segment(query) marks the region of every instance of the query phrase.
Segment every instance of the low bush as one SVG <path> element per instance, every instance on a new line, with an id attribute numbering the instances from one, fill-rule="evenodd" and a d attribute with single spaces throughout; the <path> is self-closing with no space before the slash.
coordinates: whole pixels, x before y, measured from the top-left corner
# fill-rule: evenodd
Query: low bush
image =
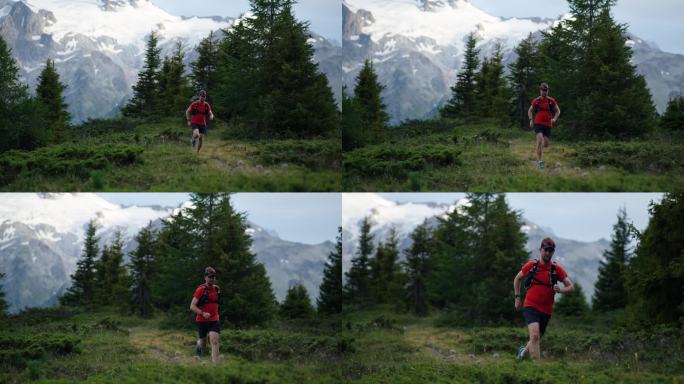
<path id="1" fill-rule="evenodd" d="M 581 166 L 599 166 L 603 165 L 612 166 L 628 171 L 643 171 L 647 172 L 678 171 L 684 170 L 684 145 L 646 141 L 648 142 L 608 142 L 590 143 L 577 145 L 577 152 L 576 163 Z"/>
<path id="2" fill-rule="evenodd" d="M 304 166 L 311 169 L 340 169 L 341 157 L 341 146 L 339 140 L 283 140 L 281 141 L 272 141 L 258 145 L 258 151 L 259 161 L 267 165 L 290 163 Z"/>
<path id="3" fill-rule="evenodd" d="M 404 147 L 391 144 L 384 144 L 375 146 L 362 148 L 345 154 L 343 162 L 344 172 L 366 176 L 388 176 L 402 178 L 406 178 L 410 172 L 427 170 L 431 168 L 452 166 L 461 164 L 460 158 L 461 151 L 451 146 L 438 144 L 432 145 L 427 144 L 416 146 L 408 146 Z"/>

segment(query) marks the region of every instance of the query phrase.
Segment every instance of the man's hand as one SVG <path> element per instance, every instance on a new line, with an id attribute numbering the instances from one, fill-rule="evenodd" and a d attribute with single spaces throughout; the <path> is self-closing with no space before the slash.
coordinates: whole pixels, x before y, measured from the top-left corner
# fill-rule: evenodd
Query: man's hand
<path id="1" fill-rule="evenodd" d="M 516 297 L 515 300 L 515 307 L 516 311 L 520 311 L 522 307 L 522 303 L 520 297 Z"/>
<path id="2" fill-rule="evenodd" d="M 206 319 L 208 319 L 210 316 L 211 315 L 207 312 L 202 312 L 202 316 Z"/>
<path id="3" fill-rule="evenodd" d="M 564 293 L 561 287 L 557 285 L 554 285 L 553 290 L 554 288 L 555 293 Z"/>
<path id="4" fill-rule="evenodd" d="M 188 120 L 187 122 L 187 126 L 190 127 L 191 127 L 191 121 Z"/>
<path id="5" fill-rule="evenodd" d="M 533 120 L 531 119 L 529 119 L 529 124 L 530 128 L 533 128 L 534 124 Z"/>

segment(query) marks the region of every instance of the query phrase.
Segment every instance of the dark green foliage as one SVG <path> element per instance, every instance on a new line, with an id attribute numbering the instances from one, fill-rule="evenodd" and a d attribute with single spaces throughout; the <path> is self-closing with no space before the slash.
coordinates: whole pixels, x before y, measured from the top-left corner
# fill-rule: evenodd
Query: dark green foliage
<path id="1" fill-rule="evenodd" d="M 289 140 L 272 141 L 266 142 L 259 146 L 258 153 L 260 162 L 269 165 L 287 163 L 301 165 L 311 169 L 334 169 L 339 170 L 341 167 L 341 153 L 339 140 L 328 140 L 324 141 L 320 140 L 297 140 L 291 139 Z"/>
<path id="2" fill-rule="evenodd" d="M 440 219 L 440 223 L 433 233 L 433 272 L 428 282 L 428 294 L 434 304 L 440 307 L 447 307 L 456 312 L 459 318 L 466 324 L 475 324 L 509 322 L 516 318 L 515 312 L 511 311 L 510 294 L 510 286 L 500 282 L 510 280 L 512 272 L 518 269 L 527 260 L 528 255 L 524 248 L 525 236 L 521 231 L 520 213 L 510 209 L 505 200 L 505 196 L 487 193 L 479 194 L 467 194 L 469 204 L 453 211 L 444 219 Z"/>
<path id="3" fill-rule="evenodd" d="M 264 266 L 256 261 L 256 256 L 250 251 L 251 239 L 245 231 L 247 227 L 245 215 L 235 211 L 230 201 L 229 195 L 224 193 L 193 194 L 191 198 L 193 206 L 181 211 L 165 222 L 165 227 L 159 232 L 158 255 L 159 274 L 152 289 L 156 304 L 163 310 L 172 312 L 181 311 L 187 313 L 192 294 L 202 282 L 203 271 L 206 266 L 213 266 L 218 272 L 218 284 L 221 289 L 219 312 L 221 320 L 236 326 L 249 326 L 261 324 L 269 320 L 275 313 L 275 299 Z"/>
<path id="4" fill-rule="evenodd" d="M 453 146 L 438 144 L 426 144 L 404 147 L 393 144 L 380 145 L 364 148 L 345 154 L 343 158 L 343 165 L 345 173 L 369 176 L 387 175 L 401 178 L 405 178 L 410 171 L 418 171 L 427 170 L 433 167 L 441 167 L 461 164 L 460 155 L 461 151 Z"/>
<path id="5" fill-rule="evenodd" d="M 241 118 L 256 130 L 261 137 L 312 137 L 336 131 L 338 127 L 336 106 L 326 77 L 319 72 L 317 64 L 313 63 L 313 49 L 309 41 L 308 24 L 297 21 L 292 13 L 292 0 L 252 0 L 250 4 L 253 17 L 243 19 L 225 33 L 219 47 L 217 74 L 218 81 L 216 103 L 227 118 Z"/>
<path id="6" fill-rule="evenodd" d="M 48 357 L 72 354 L 82 352 L 79 346 L 80 340 L 75 336 L 68 336 L 60 334 L 41 333 L 28 336 L 16 336 L 9 334 L 0 334 L 0 366 L 20 368 L 24 368 L 28 365 L 30 361 Z"/>
<path id="7" fill-rule="evenodd" d="M 37 99 L 45 106 L 46 113 L 45 117 L 52 135 L 51 140 L 54 143 L 59 143 L 65 141 L 68 137 L 68 132 L 70 116 L 66 109 L 69 106 L 64 102 L 63 93 L 66 88 L 66 86 L 60 82 L 58 73 L 55 68 L 53 60 L 48 59 L 45 67 L 38 78 L 38 84 L 36 90 Z"/>
<path id="8" fill-rule="evenodd" d="M 418 316 L 426 316 L 428 311 L 427 298 L 427 281 L 431 271 L 430 261 L 431 233 L 426 219 L 422 224 L 415 228 L 411 235 L 412 244 L 410 249 L 406 253 L 406 259 L 404 263 L 404 267 L 407 275 L 406 294 L 410 307 Z"/>
<path id="9" fill-rule="evenodd" d="M 572 17 L 560 23 L 549 32 L 544 34 L 544 39 L 540 45 L 540 79 L 549 83 L 555 94 L 563 111 L 563 126 L 575 135 L 583 137 L 611 137 L 623 139 L 642 136 L 654 127 L 655 110 L 644 78 L 636 73 L 636 68 L 630 63 L 632 52 L 626 44 L 626 27 L 616 23 L 610 14 L 610 9 L 616 2 L 612 0 L 591 1 L 581 0 L 569 0 Z"/>
<path id="10" fill-rule="evenodd" d="M 158 38 L 154 32 L 151 32 L 147 42 L 145 56 L 145 63 L 138 76 L 138 82 L 133 87 L 133 96 L 122 110 L 123 116 L 134 117 L 147 117 L 156 114 L 159 109 L 159 71 L 161 64 L 161 60 L 160 55 L 161 49 L 157 47 L 158 42 Z"/>
<path id="11" fill-rule="evenodd" d="M 343 341 L 334 337 L 313 335 L 301 332 L 278 333 L 271 330 L 262 331 L 252 330 L 237 330 L 221 334 L 221 348 L 229 354 L 251 361 L 262 359 L 287 360 L 291 359 L 311 361 L 312 358 L 335 358 L 340 354 L 339 345 Z"/>
<path id="12" fill-rule="evenodd" d="M 285 299 L 280 308 L 280 315 L 285 318 L 290 319 L 306 319 L 312 317 L 314 313 L 314 310 L 307 291 L 303 285 L 299 284 L 295 284 L 288 289 Z"/>
<path id="13" fill-rule="evenodd" d="M 626 307 L 627 301 L 627 293 L 625 285 L 625 276 L 629 260 L 632 255 L 630 226 L 627 217 L 626 211 L 623 207 L 618 214 L 618 221 L 613 227 L 613 233 L 610 248 L 604 251 L 603 256 L 604 260 L 600 262 L 598 277 L 596 282 L 592 305 L 593 309 L 599 311 L 605 311 L 618 309 Z"/>
<path id="14" fill-rule="evenodd" d="M 191 70 L 190 78 L 192 82 L 193 89 L 197 91 L 201 89 L 205 89 L 209 95 L 213 92 L 216 86 L 216 82 L 218 57 L 218 44 L 215 40 L 214 32 L 212 30 L 209 35 L 202 40 L 196 49 L 198 57 L 190 66 Z"/>
<path id="15" fill-rule="evenodd" d="M 513 97 L 510 104 L 511 117 L 521 129 L 529 127 L 528 110 L 530 101 L 536 96 L 536 90 L 539 83 L 536 67 L 538 63 L 536 47 L 531 34 L 525 39 L 514 49 L 518 59 L 513 63 L 509 64 L 510 75 L 507 77 L 513 89 Z"/>
<path id="16" fill-rule="evenodd" d="M 503 53 L 503 47 L 499 42 L 495 48 L 494 55 L 490 58 L 485 58 L 482 63 L 480 70 L 475 76 L 475 112 L 478 117 L 488 118 L 501 117 L 505 116 L 508 108 L 508 103 L 511 98 L 511 91 L 504 76 Z"/>
<path id="17" fill-rule="evenodd" d="M 364 304 L 369 302 L 370 298 L 370 258 L 373 251 L 373 235 L 370 234 L 371 228 L 370 217 L 365 217 L 360 224 L 360 235 L 357 249 L 354 257 L 351 261 L 351 269 L 345 273 L 347 279 L 344 289 L 344 295 L 345 301 L 351 304 Z"/>
<path id="18" fill-rule="evenodd" d="M 363 107 L 355 97 L 350 97 L 346 91 L 346 86 L 343 86 L 342 93 L 342 114 L 341 118 L 342 132 L 342 147 L 343 151 L 349 151 L 363 146 L 370 142 L 369 132 L 364 122 L 363 113 Z"/>
<path id="19" fill-rule="evenodd" d="M 53 175 L 74 175 L 81 178 L 87 178 L 93 170 L 106 169 L 113 166 L 125 166 L 140 163 L 143 150 L 140 146 L 119 144 L 86 145 L 80 144 L 64 144 L 64 145 L 42 148 L 32 152 L 12 151 L 0 155 L 0 168 L 2 172 L 0 179 L 4 183 L 10 183 L 22 173 Z"/>
<path id="20" fill-rule="evenodd" d="M 3 287 L 2 280 L 5 276 L 5 274 L 0 272 L 0 319 L 4 317 L 6 315 L 8 308 L 8 304 L 5 298 L 6 294 Z"/>
<path id="21" fill-rule="evenodd" d="M 554 314 L 557 314 L 565 316 L 581 316 L 587 314 L 589 311 L 589 306 L 586 299 L 581 285 L 577 282 L 573 283 L 575 289 L 574 292 L 562 295 L 560 299 L 554 306 Z"/>
<path id="22" fill-rule="evenodd" d="M 369 260 L 370 272 L 370 287 L 371 297 L 374 303 L 379 304 L 398 304 L 403 302 L 403 287 L 405 283 L 406 277 L 399 262 L 398 239 L 396 229 L 392 228 L 384 242 L 379 243 L 376 249 L 375 256 Z"/>
<path id="23" fill-rule="evenodd" d="M 128 267 L 131 278 L 131 284 L 130 289 L 133 296 L 133 302 L 140 311 L 140 316 L 147 318 L 151 317 L 152 305 L 151 289 L 156 271 L 156 233 L 152 228 L 151 221 L 146 227 L 140 230 L 136 237 L 136 241 L 138 245 L 135 251 L 130 254 L 130 259 Z"/>
<path id="24" fill-rule="evenodd" d="M 376 74 L 371 60 L 365 60 L 364 66 L 356 77 L 354 91 L 354 99 L 356 103 L 352 108 L 358 107 L 360 109 L 361 123 L 361 127 L 352 127 L 352 133 L 347 132 L 347 136 L 351 136 L 351 142 L 361 142 L 362 144 L 376 144 L 383 140 L 389 117 L 385 110 L 385 105 L 383 104 L 381 94 L 385 87 L 379 83 L 377 74 Z"/>
<path id="25" fill-rule="evenodd" d="M 456 83 L 451 87 L 452 95 L 450 100 L 440 110 L 441 117 L 463 117 L 470 116 L 475 110 L 476 75 L 479 64 L 479 49 L 476 48 L 477 40 L 475 34 L 471 33 L 468 37 L 463 63 L 461 69 L 458 74 Z"/>
<path id="26" fill-rule="evenodd" d="M 672 193 L 665 195 L 659 203 L 652 203 L 649 210 L 651 216 L 647 227 L 642 234 L 634 256 L 631 260 L 627 276 L 627 284 L 629 296 L 629 302 L 628 309 L 632 314 L 637 322 L 649 327 L 653 324 L 668 323 L 681 324 L 684 313 L 684 248 L 684 231 L 680 230 L 684 219 L 684 193 Z"/>
<path id="27" fill-rule="evenodd" d="M 96 235 L 97 227 L 95 220 L 91 220 L 86 229 L 83 252 L 81 258 L 77 263 L 77 271 L 71 276 L 72 284 L 60 299 L 61 305 L 82 306 L 91 306 L 95 304 L 96 280 L 95 268 L 98 251 L 98 243 L 99 239 Z"/>
<path id="28" fill-rule="evenodd" d="M 660 124 L 663 128 L 674 131 L 679 131 L 684 130 L 684 97 L 679 96 L 670 99 L 667 106 L 666 110 L 662 116 L 660 120 Z"/>
<path id="29" fill-rule="evenodd" d="M 629 171 L 646 170 L 655 172 L 684 170 L 684 145 L 674 143 L 670 145 L 664 146 L 654 142 L 635 142 L 597 142 L 589 144 L 581 144 L 577 146 L 576 162 L 582 166 L 614 166 Z"/>
<path id="30" fill-rule="evenodd" d="M 338 233 L 335 250 L 330 252 L 326 265 L 323 272 L 323 279 L 319 289 L 319 296 L 317 300 L 317 309 L 319 313 L 326 314 L 334 314 L 342 312 L 342 294 L 343 290 L 342 281 L 342 229 L 338 226 Z"/>
<path id="31" fill-rule="evenodd" d="M 108 305 L 125 308 L 130 306 L 130 294 L 128 290 L 130 283 L 129 276 L 123 264 L 123 234 L 118 230 L 114 235 L 112 242 L 103 246 L 100 257 L 95 263 L 95 302 L 99 305 Z"/>
<path id="32" fill-rule="evenodd" d="M 179 120 L 183 117 L 188 104 L 187 95 L 191 94 L 190 86 L 187 78 L 185 75 L 185 66 L 183 62 L 184 56 L 184 50 L 181 42 L 178 41 L 172 56 L 164 58 L 158 77 L 158 97 L 159 101 L 157 114 L 160 116 L 178 116 Z"/>

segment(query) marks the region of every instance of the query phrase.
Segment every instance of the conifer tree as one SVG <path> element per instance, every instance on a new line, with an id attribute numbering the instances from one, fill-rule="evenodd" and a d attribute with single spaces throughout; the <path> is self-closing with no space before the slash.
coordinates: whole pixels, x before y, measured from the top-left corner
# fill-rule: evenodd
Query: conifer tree
<path id="1" fill-rule="evenodd" d="M 477 40 L 474 33 L 470 33 L 466 42 L 466 47 L 462 67 L 458 74 L 456 83 L 451 87 L 452 95 L 450 100 L 439 110 L 442 117 L 467 117 L 471 116 L 475 110 L 475 96 L 476 76 L 479 65 L 479 49 L 476 48 Z"/>
<path id="2" fill-rule="evenodd" d="M 119 230 L 115 232 L 113 240 L 110 244 L 104 246 L 102 250 L 100 259 L 95 262 L 96 290 L 96 303 L 100 305 L 111 305 L 123 307 L 128 307 L 130 303 L 130 298 L 128 288 L 130 286 L 127 271 L 123 264 L 123 233 Z"/>
<path id="3" fill-rule="evenodd" d="M 409 305 L 413 312 L 420 316 L 424 316 L 428 314 L 427 293 L 427 280 L 430 273 L 430 249 L 431 233 L 426 219 L 422 224 L 415 228 L 411 235 L 412 244 L 410 249 L 406 250 L 406 258 L 404 265 L 407 272 L 407 280 L 406 289 Z"/>
<path id="4" fill-rule="evenodd" d="M 145 63 L 142 69 L 138 75 L 138 82 L 133 87 L 133 96 L 128 102 L 122 111 L 125 116 L 138 117 L 147 117 L 156 114 L 159 110 L 159 74 L 161 62 L 160 54 L 161 49 L 157 47 L 158 39 L 155 32 L 151 32 L 146 45 L 145 58 Z"/>
<path id="5" fill-rule="evenodd" d="M 398 303 L 403 300 L 403 287 L 405 280 L 405 276 L 398 261 L 399 255 L 397 234 L 395 228 L 391 228 L 385 243 L 380 243 L 376 249 L 375 257 L 369 260 L 370 270 L 370 284 L 372 300 L 376 303 Z"/>
<path id="6" fill-rule="evenodd" d="M 593 302 L 593 309 L 600 311 L 607 311 L 626 307 L 627 301 L 627 293 L 625 285 L 625 275 L 629 260 L 632 254 L 632 250 L 630 246 L 630 226 L 628 222 L 626 211 L 623 207 L 618 213 L 618 221 L 613 227 L 613 233 L 610 248 L 604 251 L 603 256 L 604 260 L 600 262 L 598 277 L 595 287 Z"/>
<path id="7" fill-rule="evenodd" d="M 151 288 L 155 275 L 157 265 L 156 260 L 156 234 L 152 228 L 151 221 L 147 226 L 140 230 L 135 239 L 138 245 L 135 251 L 130 254 L 130 262 L 128 266 L 131 278 L 131 290 L 134 304 L 139 311 L 141 317 L 148 318 L 151 316 L 152 307 Z"/>
<path id="8" fill-rule="evenodd" d="M 46 118 L 52 136 L 51 140 L 54 144 L 62 142 L 67 138 L 70 116 L 66 109 L 68 107 L 63 97 L 63 93 L 66 88 L 59 80 L 59 75 L 55 68 L 53 60 L 48 59 L 45 67 L 38 78 L 38 84 L 36 89 L 37 99 L 45 106 Z"/>
<path id="9" fill-rule="evenodd" d="M 44 129 L 46 125 L 45 118 L 46 112 L 42 104 L 29 97 L 27 89 L 28 87 L 20 82 L 19 70 L 11 51 L 2 36 L 0 36 L 0 136 L 4 139 L 0 140 L 0 153 L 12 149 L 31 150 L 46 144 L 49 140 L 48 131 Z"/>
<path id="10" fill-rule="evenodd" d="M 304 319 L 312 317 L 314 313 L 314 310 L 311 304 L 309 296 L 305 287 L 301 284 L 295 284 L 288 289 L 285 300 L 284 301 L 280 308 L 280 313 L 282 317 L 289 319 Z"/>
<path id="11" fill-rule="evenodd" d="M 366 60 L 363 67 L 357 76 L 354 89 L 354 98 L 361 110 L 361 118 L 365 135 L 365 141 L 370 144 L 381 142 L 390 117 L 385 110 L 386 106 L 383 103 L 381 94 L 385 87 L 379 83 L 377 74 L 376 74 L 371 60 Z"/>
<path id="12" fill-rule="evenodd" d="M 196 91 L 202 89 L 206 90 L 210 95 L 215 89 L 216 85 L 217 67 L 219 51 L 219 47 L 212 30 L 209 35 L 201 41 L 196 50 L 199 57 L 190 65 L 191 69 L 190 78 L 192 82 L 192 89 Z"/>
<path id="13" fill-rule="evenodd" d="M 684 193 L 668 193 L 657 203 L 652 203 L 649 209 L 650 219 L 647 227 L 642 233 L 634 256 L 631 260 L 627 276 L 627 281 L 629 301 L 628 308 L 634 319 L 639 323 L 650 329 L 654 324 L 668 323 L 680 325 L 684 314 L 684 251 L 684 233 L 681 229 L 681 224 L 684 220 Z"/>
<path id="14" fill-rule="evenodd" d="M 481 70 L 476 75 L 475 86 L 475 102 L 476 114 L 481 117 L 490 118 L 507 116 L 507 104 L 510 97 L 510 90 L 507 85 L 504 76 L 503 53 L 503 47 L 501 43 L 497 43 L 492 57 L 483 59 Z"/>
<path id="15" fill-rule="evenodd" d="M 513 97 L 510 106 L 511 116 L 518 126 L 525 129 L 529 127 L 529 121 L 527 112 L 531 101 L 536 95 L 536 89 L 540 82 L 538 78 L 537 69 L 537 59 L 536 45 L 533 40 L 531 33 L 526 39 L 522 40 L 515 50 L 518 59 L 513 63 L 509 64 L 510 76 L 509 74 L 508 79 L 512 86 Z"/>
<path id="16" fill-rule="evenodd" d="M 582 286 L 578 283 L 573 283 L 575 289 L 574 292 L 562 295 L 558 302 L 554 306 L 554 313 L 566 316 L 579 316 L 587 314 L 589 310 L 589 306 L 586 299 Z"/>
<path id="17" fill-rule="evenodd" d="M 669 99 L 666 110 L 662 116 L 660 122 L 661 127 L 673 131 L 680 131 L 684 130 L 684 97 L 680 96 Z"/>
<path id="18" fill-rule="evenodd" d="M 317 300 L 317 309 L 319 313 L 330 314 L 342 313 L 342 230 L 339 226 L 335 249 L 330 252 L 326 265 L 323 272 L 323 279 L 319 289 L 319 296 Z"/>
<path id="19" fill-rule="evenodd" d="M 187 104 L 187 95 L 191 94 L 190 86 L 185 75 L 185 66 L 183 62 L 184 54 L 182 43 L 178 41 L 171 56 L 164 58 L 159 76 L 159 114 L 163 116 L 182 116 Z"/>
<path id="20" fill-rule="evenodd" d="M 357 99 L 354 97 L 348 95 L 346 86 L 343 86 L 342 91 L 342 111 L 341 115 L 342 135 L 342 151 L 349 151 L 363 146 L 368 142 L 369 142 L 365 128 L 362 115 L 362 108 Z"/>
<path id="21" fill-rule="evenodd" d="M 219 308 L 221 318 L 236 326 L 249 326 L 261 324 L 267 321 L 275 314 L 276 302 L 272 287 L 263 264 L 257 262 L 255 254 L 250 251 L 252 239 L 246 232 L 248 226 L 245 215 L 236 211 L 232 205 L 228 194 L 213 194 L 217 201 L 214 208 L 215 218 L 214 223 L 216 231 L 206 234 L 207 238 L 214 238 L 206 249 L 211 262 L 219 274 L 219 284 L 222 292 Z M 209 201 L 212 193 L 203 197 Z"/>
<path id="22" fill-rule="evenodd" d="M 95 263 L 99 252 L 98 245 L 99 238 L 96 235 L 97 228 L 95 220 L 91 220 L 87 225 L 83 251 L 81 258 L 77 263 L 77 271 L 71 276 L 72 284 L 60 299 L 61 305 L 86 306 L 92 306 L 94 303 L 96 287 Z"/>
<path id="23" fill-rule="evenodd" d="M 370 269 L 369 260 L 373 251 L 373 235 L 370 234 L 371 226 L 370 217 L 365 217 L 360 224 L 360 233 L 359 242 L 355 257 L 351 261 L 352 264 L 350 270 L 346 272 L 347 281 L 345 287 L 345 299 L 349 302 L 363 304 L 368 302 L 370 298 Z"/>
<path id="24" fill-rule="evenodd" d="M 5 275 L 5 274 L 0 272 L 0 318 L 3 318 L 7 313 L 8 308 L 8 304 L 5 298 L 6 294 L 3 288 L 2 280 L 4 279 Z"/>

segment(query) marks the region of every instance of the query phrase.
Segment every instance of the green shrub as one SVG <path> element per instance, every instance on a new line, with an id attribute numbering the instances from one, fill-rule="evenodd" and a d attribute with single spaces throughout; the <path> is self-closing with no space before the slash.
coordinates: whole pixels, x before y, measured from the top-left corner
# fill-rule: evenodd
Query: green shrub
<path id="1" fill-rule="evenodd" d="M 142 162 L 142 148 L 134 145 L 114 144 L 91 145 L 75 144 L 67 144 L 43 148 L 31 152 L 17 151 L 10 151 L 0 155 L 0 184 L 9 184 L 22 173 L 30 173 L 34 175 L 52 176 L 59 175 L 73 175 L 82 179 L 86 179 L 90 177 L 93 170 L 107 169 L 112 166 L 125 166 Z"/>
<path id="2" fill-rule="evenodd" d="M 341 146 L 338 140 L 284 140 L 280 141 L 272 141 L 265 143 L 259 145 L 257 154 L 261 163 L 269 165 L 288 163 L 301 165 L 311 169 L 332 169 L 336 170 L 340 169 L 341 153 Z"/>
<path id="3" fill-rule="evenodd" d="M 388 176 L 402 178 L 406 178 L 410 172 L 423 171 L 435 167 L 444 167 L 461 164 L 459 157 L 462 151 L 447 145 L 433 145 L 427 144 L 403 147 L 395 144 L 383 144 L 375 146 L 363 148 L 344 154 L 343 161 L 344 172 L 368 176 Z"/>
<path id="4" fill-rule="evenodd" d="M 684 145 L 678 144 L 647 142 L 601 142 L 578 145 L 576 161 L 580 166 L 599 166 L 604 165 L 613 166 L 628 171 L 650 171 L 654 172 L 665 171 L 684 171 Z"/>

